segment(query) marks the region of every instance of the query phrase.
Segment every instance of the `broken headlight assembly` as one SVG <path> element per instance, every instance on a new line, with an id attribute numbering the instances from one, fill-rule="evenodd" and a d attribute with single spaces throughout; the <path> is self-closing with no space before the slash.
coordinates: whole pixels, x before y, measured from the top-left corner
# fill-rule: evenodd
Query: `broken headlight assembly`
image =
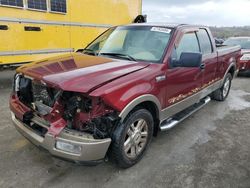
<path id="1" fill-rule="evenodd" d="M 101 139 L 110 137 L 113 128 L 119 118 L 115 111 L 105 105 L 103 101 L 99 98 L 90 98 L 89 96 L 85 96 L 78 93 L 66 92 L 62 95 L 62 100 L 64 103 L 64 112 L 63 117 L 67 122 L 67 128 L 70 129 L 76 130 L 81 132 L 85 132 L 93 135 L 93 137 L 97 139 Z"/>
<path id="2" fill-rule="evenodd" d="M 13 87 L 14 92 L 16 93 L 19 98 L 21 102 L 28 105 L 29 104 L 33 101 L 32 88 L 32 80 L 25 77 L 21 74 L 16 74 L 14 78 Z"/>
<path id="3" fill-rule="evenodd" d="M 18 92 L 19 90 L 20 80 L 21 74 L 15 74 L 13 82 L 13 90 L 14 92 Z"/>
<path id="4" fill-rule="evenodd" d="M 114 129 L 119 122 L 121 120 L 115 112 L 99 117 L 95 118 L 89 121 L 82 124 L 81 129 L 83 131 L 92 134 L 95 139 L 102 139 L 111 137 L 111 135 Z"/>
<path id="5" fill-rule="evenodd" d="M 69 121 L 73 121 L 74 117 L 75 117 L 76 113 L 81 113 L 81 112 L 85 113 L 89 113 L 92 108 L 92 100 L 86 97 L 81 96 L 81 94 L 68 92 L 64 92 L 62 96 L 62 101 L 64 101 L 64 110 L 65 108 L 64 115 L 63 114 L 64 118 L 65 119 Z"/>

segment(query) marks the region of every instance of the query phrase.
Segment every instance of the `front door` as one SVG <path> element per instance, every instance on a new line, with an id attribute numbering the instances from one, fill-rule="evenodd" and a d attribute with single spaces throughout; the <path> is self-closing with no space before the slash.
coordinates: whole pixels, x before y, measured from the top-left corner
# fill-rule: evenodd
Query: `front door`
<path id="1" fill-rule="evenodd" d="M 181 64 L 177 67 L 171 67 L 171 64 L 169 69 L 168 69 L 166 74 L 167 76 L 166 82 L 167 86 L 165 105 L 165 108 L 169 106 L 177 103 L 199 91 L 199 90 L 202 86 L 203 80 L 203 69 L 202 71 L 200 67 L 181 67 Z M 188 31 L 187 33 L 183 33 L 183 34 L 180 39 L 178 44 L 175 44 L 175 47 L 172 53 L 172 56 L 170 62 L 176 61 L 178 62 L 182 53 L 185 52 L 189 52 L 200 53 L 200 47 L 198 42 L 197 35 L 195 31 L 192 32 Z"/>

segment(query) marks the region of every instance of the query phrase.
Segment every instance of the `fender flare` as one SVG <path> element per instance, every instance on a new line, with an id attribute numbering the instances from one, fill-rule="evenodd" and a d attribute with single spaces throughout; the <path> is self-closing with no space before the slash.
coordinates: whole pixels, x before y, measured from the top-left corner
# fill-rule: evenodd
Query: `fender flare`
<path id="1" fill-rule="evenodd" d="M 223 82 L 225 80 L 226 76 L 229 72 L 232 67 L 234 67 L 234 68 L 236 72 L 236 63 L 233 59 L 231 63 L 232 64 L 230 64 L 225 73 L 223 77 Z M 234 75 L 233 76 L 234 78 Z"/>
<path id="2" fill-rule="evenodd" d="M 138 105 L 144 102 L 152 102 L 156 105 L 158 112 L 159 115 L 161 110 L 161 105 L 159 100 L 158 99 L 158 98 L 153 95 L 149 94 L 145 94 L 147 95 L 142 95 L 138 97 L 133 100 L 128 104 L 126 106 L 121 112 L 119 115 L 119 116 L 121 119 L 122 122 L 132 110 Z"/>

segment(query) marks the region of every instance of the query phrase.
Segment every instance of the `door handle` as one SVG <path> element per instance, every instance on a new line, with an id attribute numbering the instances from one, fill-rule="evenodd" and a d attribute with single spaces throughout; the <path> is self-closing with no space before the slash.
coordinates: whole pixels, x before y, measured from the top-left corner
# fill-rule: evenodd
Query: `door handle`
<path id="1" fill-rule="evenodd" d="M 204 70 L 206 66 L 205 63 L 203 63 L 200 65 L 200 69 L 203 70 Z"/>
<path id="2" fill-rule="evenodd" d="M 156 77 L 156 82 L 160 82 L 166 80 L 166 76 L 165 75 L 161 75 Z"/>

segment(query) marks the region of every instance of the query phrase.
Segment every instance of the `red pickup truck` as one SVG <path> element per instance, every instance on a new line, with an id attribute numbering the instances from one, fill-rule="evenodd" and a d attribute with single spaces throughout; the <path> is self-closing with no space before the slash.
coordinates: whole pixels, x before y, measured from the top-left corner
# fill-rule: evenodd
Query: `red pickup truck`
<path id="1" fill-rule="evenodd" d="M 15 76 L 13 90 L 10 99 L 10 108 L 12 112 L 12 119 L 17 130 L 33 143 L 46 149 L 53 155 L 65 159 L 77 162 L 97 163 L 107 157 L 117 163 L 120 167 L 127 168 L 138 162 L 144 154 L 153 136 L 156 136 L 158 132 L 170 129 L 205 105 L 212 99 L 223 102 L 229 94 L 232 80 L 238 69 L 237 64 L 241 55 L 240 46 L 217 48 L 208 27 L 185 25 L 153 24 L 133 24 L 110 28 L 91 43 L 85 48 L 73 54 L 42 60 L 19 68 Z"/>

